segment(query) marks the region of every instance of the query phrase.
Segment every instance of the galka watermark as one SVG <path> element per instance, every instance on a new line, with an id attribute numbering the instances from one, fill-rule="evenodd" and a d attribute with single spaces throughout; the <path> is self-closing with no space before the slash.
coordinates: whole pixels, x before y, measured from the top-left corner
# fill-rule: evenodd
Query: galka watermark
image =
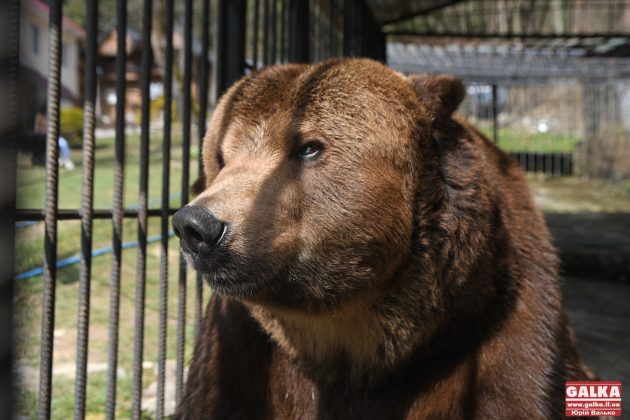
<path id="1" fill-rule="evenodd" d="M 621 416 L 622 408 L 622 387 L 620 381 L 588 381 L 580 382 L 568 381 L 565 386 L 565 413 L 567 417 L 586 416 Z"/>

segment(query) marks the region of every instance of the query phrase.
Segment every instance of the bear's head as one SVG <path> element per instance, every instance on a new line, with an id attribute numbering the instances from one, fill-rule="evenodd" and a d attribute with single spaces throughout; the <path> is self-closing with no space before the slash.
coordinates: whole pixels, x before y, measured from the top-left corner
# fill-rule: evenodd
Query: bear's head
<path id="1" fill-rule="evenodd" d="M 243 78 L 224 94 L 212 116 L 203 148 L 204 178 L 200 194 L 174 216 L 174 227 L 189 261 L 217 293 L 263 305 L 317 313 L 351 302 L 357 298 L 379 294 L 410 260 L 419 216 L 419 182 L 432 163 L 433 143 L 432 126 L 449 117 L 464 97 L 464 88 L 459 80 L 447 77 L 422 76 L 406 77 L 374 61 L 354 59 L 326 61 L 316 65 L 287 65 L 270 67 Z"/>

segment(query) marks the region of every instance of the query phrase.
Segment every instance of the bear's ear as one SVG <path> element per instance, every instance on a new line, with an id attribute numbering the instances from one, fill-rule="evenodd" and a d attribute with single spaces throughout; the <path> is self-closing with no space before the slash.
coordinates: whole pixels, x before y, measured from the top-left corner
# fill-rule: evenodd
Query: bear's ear
<path id="1" fill-rule="evenodd" d="M 441 75 L 418 74 L 420 75 L 410 75 L 409 78 L 412 84 L 416 94 L 425 104 L 434 117 L 439 118 L 449 118 L 457 109 L 463 100 L 466 94 L 466 90 L 462 81 L 454 76 Z"/>

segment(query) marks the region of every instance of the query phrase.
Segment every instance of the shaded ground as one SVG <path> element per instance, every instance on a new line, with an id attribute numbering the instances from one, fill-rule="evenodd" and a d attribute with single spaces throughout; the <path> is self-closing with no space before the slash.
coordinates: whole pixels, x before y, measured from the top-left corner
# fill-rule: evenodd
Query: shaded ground
<path id="1" fill-rule="evenodd" d="M 630 190 L 628 182 L 614 185 L 572 177 L 550 178 L 530 176 L 530 182 L 537 201 L 545 213 L 545 217 L 561 256 L 564 279 L 563 290 L 571 324 L 575 332 L 579 351 L 586 362 L 605 380 L 620 380 L 624 386 L 630 383 Z M 630 398 L 626 392 L 621 418 L 630 419 Z"/>
<path id="2" fill-rule="evenodd" d="M 630 213 L 607 213 L 585 212 L 583 213 L 550 213 L 546 214 L 547 223 L 554 236 L 556 245 L 560 252 L 564 274 L 600 279 L 598 280 L 630 283 Z"/>
<path id="3" fill-rule="evenodd" d="M 530 181 L 537 201 L 545 213 L 545 217 L 561 256 L 564 274 L 573 276 L 595 278 L 601 280 L 630 283 L 630 183 L 623 183 L 612 185 L 597 181 L 573 177 L 545 178 L 530 175 Z"/>
<path id="4" fill-rule="evenodd" d="M 568 310 L 571 323 L 575 332 L 580 353 L 589 366 L 595 370 L 602 380 L 620 380 L 625 389 L 622 388 L 623 398 L 622 418 L 630 419 L 630 396 L 627 390 L 627 386 L 630 382 L 630 286 L 624 284 L 602 283 L 588 279 L 574 278 L 565 278 L 564 289 L 565 303 Z"/>

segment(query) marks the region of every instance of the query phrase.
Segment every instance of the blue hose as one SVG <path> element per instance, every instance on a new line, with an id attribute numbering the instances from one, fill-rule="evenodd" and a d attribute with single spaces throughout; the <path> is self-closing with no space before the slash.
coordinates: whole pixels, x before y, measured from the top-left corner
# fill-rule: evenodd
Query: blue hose
<path id="1" fill-rule="evenodd" d="M 16 275 L 13 280 L 22 280 L 41 275 L 43 274 L 43 267 L 37 267 Z M 56 266 L 58 269 L 77 264 L 80 262 L 80 255 L 75 255 L 64 259 L 58 260 Z M 109 246 L 93 250 L 92 257 L 101 256 L 113 252 L 112 246 Z M 129 241 L 122 244 L 122 249 L 127 249 L 136 247 L 139 245 L 138 241 Z M 156 235 L 147 238 L 147 243 L 153 243 L 161 240 L 161 235 Z M 169 230 L 168 237 L 174 236 L 174 232 Z"/>

